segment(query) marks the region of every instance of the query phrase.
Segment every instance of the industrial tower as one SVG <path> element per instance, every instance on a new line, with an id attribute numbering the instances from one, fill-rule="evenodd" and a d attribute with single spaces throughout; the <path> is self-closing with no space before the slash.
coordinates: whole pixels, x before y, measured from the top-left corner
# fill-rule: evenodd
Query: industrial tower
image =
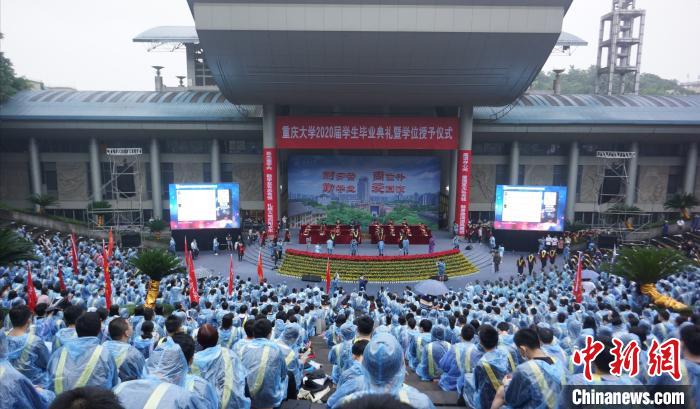
<path id="1" fill-rule="evenodd" d="M 612 11 L 601 17 L 598 52 L 597 57 L 597 73 L 595 89 L 596 95 L 602 92 L 612 96 L 617 85 L 619 87 L 618 94 L 625 94 L 626 78 L 633 75 L 633 94 L 639 94 L 641 56 L 642 51 L 646 11 L 635 8 L 636 0 L 612 0 L 613 6 Z M 606 84 L 608 90 L 602 89 Z"/>

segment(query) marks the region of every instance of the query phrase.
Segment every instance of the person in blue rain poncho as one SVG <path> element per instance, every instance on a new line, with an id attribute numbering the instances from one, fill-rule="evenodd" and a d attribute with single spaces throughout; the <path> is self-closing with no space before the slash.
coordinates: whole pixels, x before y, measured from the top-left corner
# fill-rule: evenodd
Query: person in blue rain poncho
<path id="1" fill-rule="evenodd" d="M 349 395 L 340 400 L 333 408 L 336 408 L 368 395 L 389 394 L 394 396 L 404 403 L 408 404 L 416 409 L 434 409 L 434 405 L 428 397 L 414 388 L 403 384 L 406 372 L 404 364 L 403 352 L 397 340 L 391 334 L 381 333 L 374 336 L 365 348 L 363 355 L 362 364 L 364 372 L 364 385 L 360 390 Z"/>
<path id="2" fill-rule="evenodd" d="M 514 342 L 519 352 L 526 360 L 518 366 L 513 373 L 505 376 L 502 380 L 502 385 L 499 387 L 491 409 L 501 408 L 505 404 L 510 407 L 521 408 L 556 408 L 563 388 L 566 383 L 566 375 L 564 366 L 548 355 L 542 350 L 537 331 L 529 328 L 519 329 L 514 336 Z"/>
<path id="3" fill-rule="evenodd" d="M 346 322 L 340 327 L 339 334 L 340 332 L 342 342 L 336 344 L 329 350 L 328 359 L 332 366 L 333 364 L 331 378 L 333 383 L 337 384 L 342 373 L 350 364 L 353 339 L 355 336 L 355 327 L 351 322 Z"/>
<path id="4" fill-rule="evenodd" d="M 232 313 L 227 313 L 222 317 L 221 321 L 221 325 L 218 329 L 218 344 L 225 348 L 232 349 L 236 343 L 240 338 L 240 333 L 239 328 L 233 326 L 234 316 Z"/>
<path id="5" fill-rule="evenodd" d="M 228 349 L 218 345 L 218 332 L 211 324 L 204 324 L 197 333 L 197 341 L 203 349 L 195 354 L 191 368 L 192 373 L 212 382 L 216 389 L 222 409 L 250 408 L 250 400 L 244 396 L 246 377 L 245 369 L 238 356 Z"/>
<path id="6" fill-rule="evenodd" d="M 53 339 L 52 350 L 54 351 L 64 345 L 67 340 L 77 338 L 77 334 L 75 330 L 75 324 L 78 317 L 84 312 L 82 308 L 78 306 L 68 306 L 63 312 L 63 320 L 66 327 L 58 330 Z"/>
<path id="7" fill-rule="evenodd" d="M 301 361 L 298 355 L 298 340 L 300 336 L 301 327 L 295 323 L 291 323 L 286 325 L 280 337 L 277 342 L 285 358 L 285 362 L 287 367 L 288 376 L 293 376 L 293 379 L 289 378 L 290 384 L 293 380 L 294 389 L 294 397 L 300 388 L 303 376 L 302 371 L 302 366 L 305 364 L 306 360 Z"/>
<path id="8" fill-rule="evenodd" d="M 445 328 L 441 325 L 436 325 L 431 328 L 431 342 L 426 345 L 423 349 L 420 363 L 416 369 L 416 374 L 424 381 L 431 381 L 436 378 L 439 378 L 442 374 L 442 370 L 440 369 L 439 362 L 451 347 L 450 343 L 445 340 L 446 333 Z"/>
<path id="9" fill-rule="evenodd" d="M 272 324 L 265 318 L 260 318 L 255 320 L 253 327 L 254 339 L 244 345 L 240 351 L 243 364 L 247 370 L 247 383 L 251 400 L 251 407 L 256 408 L 267 408 L 278 407 L 286 396 L 287 392 L 288 382 L 285 358 L 279 346 L 270 339 L 272 331 Z"/>
<path id="10" fill-rule="evenodd" d="M 362 389 L 364 382 L 364 370 L 362 364 L 363 353 L 369 341 L 367 340 L 358 340 L 352 344 L 352 363 L 341 375 L 335 391 L 329 398 L 326 405 L 331 409 L 335 406 L 345 397 Z"/>
<path id="11" fill-rule="evenodd" d="M 498 388 L 502 385 L 501 381 L 505 375 L 515 369 L 515 365 L 507 350 L 498 346 L 498 332 L 492 325 L 484 324 L 479 327 L 478 334 L 480 347 L 485 351 L 474 368 L 474 393 L 473 400 L 475 409 L 490 409 Z M 465 401 L 469 401 L 470 397 L 465 397 Z"/>
<path id="12" fill-rule="evenodd" d="M 118 371 L 114 360 L 109 350 L 99 343 L 98 336 L 101 330 L 98 313 L 88 312 L 80 316 L 76 323 L 77 338 L 70 340 L 62 347 L 52 353 L 48 366 L 49 378 L 49 386 L 57 395 L 67 390 L 85 386 L 98 386 L 110 389 L 119 383 Z"/>
<path id="13" fill-rule="evenodd" d="M 679 336 L 681 344 L 681 351 L 682 357 L 680 365 L 681 380 L 675 381 L 668 373 L 664 373 L 660 376 L 651 378 L 650 383 L 654 385 L 689 385 L 691 402 L 700 402 L 700 327 L 689 322 L 681 325 Z"/>
<path id="14" fill-rule="evenodd" d="M 461 329 L 461 336 L 462 342 L 455 343 L 450 350 L 444 355 L 439 364 L 443 372 L 440 379 L 439 384 L 442 389 L 446 391 L 456 391 L 461 395 L 465 386 L 465 380 L 469 382 L 470 391 L 464 396 L 473 396 L 473 371 L 474 367 L 482 355 L 482 351 L 473 341 L 476 331 L 472 325 L 466 324 Z"/>
<path id="15" fill-rule="evenodd" d="M 186 359 L 179 345 L 174 342 L 170 336 L 164 342 L 154 349 L 146 363 L 147 374 L 146 378 L 121 383 L 113 390 L 125 409 L 142 409 L 146 407 L 154 409 L 211 409 L 211 405 L 185 388 L 187 378 L 188 366 Z M 215 394 L 213 398 L 218 406 L 218 399 Z"/>
<path id="16" fill-rule="evenodd" d="M 424 347 L 431 342 L 431 338 L 432 322 L 427 319 L 422 319 L 419 324 L 419 333 L 412 337 L 409 348 L 408 358 L 409 366 L 413 369 L 417 369 L 421 363 Z"/>
<path id="17" fill-rule="evenodd" d="M 49 360 L 49 352 L 43 340 L 30 330 L 31 318 L 31 312 L 28 307 L 24 305 L 20 305 L 11 309 L 8 315 L 12 324 L 12 329 L 7 333 L 8 355 L 9 360 L 16 369 L 30 380 L 35 385 L 44 388 L 48 388 L 48 381 L 46 370 Z"/>
<path id="18" fill-rule="evenodd" d="M 198 375 L 189 373 L 186 375 L 184 387 L 187 391 L 193 393 L 202 406 L 211 409 L 216 409 L 220 408 L 219 403 L 219 397 L 217 391 L 212 383 Z M 196 348 L 194 339 L 189 335 L 180 332 L 173 335 L 171 338 L 173 342 L 179 345 L 191 372 Z M 241 406 L 241 408 L 246 409 L 250 406 L 248 402 L 248 406 Z"/>
<path id="19" fill-rule="evenodd" d="M 105 341 L 103 345 L 112 355 L 118 370 L 119 377 L 122 382 L 141 378 L 145 364 L 145 359 L 141 352 L 133 346 L 127 343 L 132 334 L 132 329 L 128 321 L 120 317 L 112 320 L 108 326 L 109 335 L 111 340 Z"/>
<path id="20" fill-rule="evenodd" d="M 0 331 L 0 396 L 2 400 L 0 407 L 11 409 L 22 409 L 26 408 L 45 409 L 55 396 L 50 391 L 42 389 L 37 389 L 28 378 L 16 370 L 11 364 L 8 359 L 8 348 L 7 339 L 4 331 Z"/>

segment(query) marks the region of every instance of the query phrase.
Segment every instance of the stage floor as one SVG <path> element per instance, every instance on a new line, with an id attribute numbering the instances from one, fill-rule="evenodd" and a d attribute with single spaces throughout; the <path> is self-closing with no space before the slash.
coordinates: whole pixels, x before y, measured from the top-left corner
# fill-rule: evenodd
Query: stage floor
<path id="1" fill-rule="evenodd" d="M 452 278 L 446 283 L 448 287 L 454 289 L 462 288 L 469 283 L 478 280 L 483 281 L 501 278 L 506 279 L 517 274 L 516 260 L 522 253 L 506 251 L 498 274 L 494 273 L 488 246 L 484 244 L 472 244 L 472 250 L 465 250 L 466 241 L 460 241 L 460 248 L 463 253 L 479 271 L 467 276 Z M 308 284 L 325 286 L 324 282 L 318 283 L 308 283 L 299 279 L 278 274 L 271 259 L 269 248 L 264 248 L 263 253 L 264 275 L 272 284 L 286 283 L 290 289 L 304 287 Z M 203 267 L 209 269 L 215 274 L 224 277 L 228 277 L 229 255 L 226 251 L 221 251 L 218 256 L 209 251 L 202 251 L 195 263 L 196 268 Z M 249 277 L 256 282 L 257 278 L 256 268 L 259 246 L 255 245 L 247 248 L 244 260 L 239 262 L 234 254 L 234 273 L 246 281 Z M 443 251 L 453 249 L 451 235 L 443 231 L 432 231 L 436 241 L 435 251 Z M 388 287 L 393 291 L 397 291 L 414 283 L 408 281 L 404 283 L 385 284 L 369 283 L 368 292 L 373 293 L 379 290 L 380 286 Z M 358 254 L 373 256 L 378 255 L 376 245 L 364 243 L 358 247 Z M 409 245 L 409 254 L 424 254 L 428 252 L 428 245 Z M 386 256 L 401 255 L 398 245 L 388 245 L 384 247 Z M 350 245 L 337 245 L 333 254 L 350 255 Z M 285 243 L 285 249 L 291 248 L 306 251 L 306 244 Z M 342 282 L 341 286 L 349 290 L 357 290 L 357 284 Z M 296 237 L 297 230 L 291 232 L 292 237 Z M 321 246 L 321 250 L 325 253 L 325 246 Z M 314 244 L 309 249 L 314 252 Z"/>

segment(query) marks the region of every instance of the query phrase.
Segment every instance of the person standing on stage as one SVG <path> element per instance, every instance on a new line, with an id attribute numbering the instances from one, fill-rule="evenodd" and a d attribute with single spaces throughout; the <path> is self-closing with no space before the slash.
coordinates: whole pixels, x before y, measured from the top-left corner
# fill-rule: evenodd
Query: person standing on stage
<path id="1" fill-rule="evenodd" d="M 243 242 L 241 242 L 238 247 L 237 251 L 238 257 L 238 261 L 242 261 L 244 256 L 245 250 L 245 246 Z"/>
<path id="2" fill-rule="evenodd" d="M 491 251 L 494 251 L 496 248 L 496 240 L 494 235 L 492 233 L 489 238 L 489 243 Z"/>
<path id="3" fill-rule="evenodd" d="M 454 235 L 452 241 L 453 245 L 453 249 L 459 249 L 459 237 L 456 235 Z"/>
<path id="4" fill-rule="evenodd" d="M 409 253 L 409 244 L 410 244 L 408 236 L 407 235 L 403 237 L 402 244 L 402 250 L 404 255 L 408 255 Z"/>
<path id="5" fill-rule="evenodd" d="M 521 255 L 517 261 L 516 265 L 517 264 L 518 273 L 521 277 L 523 275 L 526 262 L 523 256 Z"/>
<path id="6" fill-rule="evenodd" d="M 356 256 L 357 255 L 358 247 L 358 243 L 357 239 L 353 237 L 351 241 L 351 254 L 352 256 Z"/>
<path id="7" fill-rule="evenodd" d="M 441 259 L 436 263 L 438 272 L 437 274 L 439 278 L 440 278 L 444 277 L 446 270 L 446 263 Z"/>
<path id="8" fill-rule="evenodd" d="M 359 287 L 359 291 L 362 292 L 366 291 L 367 281 L 364 275 L 361 275 L 358 280 Z"/>
<path id="9" fill-rule="evenodd" d="M 428 245 L 428 250 L 429 254 L 432 254 L 434 252 L 435 246 L 435 241 L 433 237 L 432 236 L 429 238 Z"/>
<path id="10" fill-rule="evenodd" d="M 544 272 L 547 262 L 548 255 L 547 250 L 543 249 L 542 249 L 539 254 L 539 256 L 541 264 L 541 272 Z"/>
<path id="11" fill-rule="evenodd" d="M 230 233 L 228 233 L 225 239 L 227 244 L 227 251 L 232 252 L 233 252 L 233 244 L 232 237 Z"/>
<path id="12" fill-rule="evenodd" d="M 329 238 L 326 243 L 327 249 L 327 254 L 331 254 L 333 253 L 333 249 L 334 245 L 333 239 Z"/>
<path id="13" fill-rule="evenodd" d="M 556 259 L 557 255 L 557 251 L 555 247 L 553 247 L 549 250 L 548 254 L 550 265 L 551 272 L 552 271 L 554 271 L 555 267 Z"/>
<path id="14" fill-rule="evenodd" d="M 214 255 L 218 255 L 219 246 L 219 242 L 217 237 L 214 237 L 212 243 L 212 247 L 213 253 Z"/>
<path id="15" fill-rule="evenodd" d="M 384 256 L 384 241 L 383 236 L 380 236 L 380 237 L 377 244 L 378 250 L 378 255 L 380 256 Z"/>
<path id="16" fill-rule="evenodd" d="M 493 256 L 493 263 L 494 271 L 495 273 L 499 273 L 500 265 L 502 259 L 497 251 L 494 251 L 492 252 Z"/>
<path id="17" fill-rule="evenodd" d="M 532 276 L 536 261 L 535 258 L 536 260 L 535 254 L 531 253 L 528 256 L 527 260 L 529 275 Z"/>
<path id="18" fill-rule="evenodd" d="M 312 240 L 310 236 L 307 236 L 306 239 L 306 251 L 308 252 L 310 249 L 311 243 L 312 245 Z"/>

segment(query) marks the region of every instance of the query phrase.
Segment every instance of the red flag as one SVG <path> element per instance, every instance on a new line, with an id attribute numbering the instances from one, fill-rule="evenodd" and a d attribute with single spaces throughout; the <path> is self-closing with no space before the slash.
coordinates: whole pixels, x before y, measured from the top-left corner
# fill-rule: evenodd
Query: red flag
<path id="1" fill-rule="evenodd" d="M 257 273 L 259 280 L 260 283 L 262 283 L 264 279 L 263 267 L 262 260 L 262 255 L 260 250 L 259 253 L 259 254 L 257 266 Z"/>
<path id="2" fill-rule="evenodd" d="M 110 259 L 111 259 L 113 254 L 114 244 L 112 228 L 110 227 L 108 242 L 107 254 Z"/>
<path id="3" fill-rule="evenodd" d="M 230 258 L 229 274 L 228 293 L 229 297 L 232 295 L 233 289 L 234 276 L 233 273 L 233 258 L 231 253 Z"/>
<path id="4" fill-rule="evenodd" d="M 60 264 L 58 267 L 58 274 L 60 289 L 62 291 L 66 290 L 66 286 L 65 285 L 63 276 L 62 267 Z"/>
<path id="5" fill-rule="evenodd" d="M 199 303 L 199 297 L 198 293 L 197 284 L 193 259 L 191 253 L 188 253 L 188 263 L 187 261 L 189 272 L 190 299 L 190 303 L 196 302 Z"/>
<path id="6" fill-rule="evenodd" d="M 580 251 L 579 254 L 577 268 L 573 285 L 573 294 L 576 302 L 581 304 L 582 300 L 582 255 Z"/>
<path id="7" fill-rule="evenodd" d="M 27 305 L 30 310 L 34 312 L 37 302 L 37 296 L 32 278 L 31 263 L 27 262 Z"/>
<path id="8" fill-rule="evenodd" d="M 331 283 L 331 279 L 330 262 L 328 258 L 326 268 L 326 293 L 329 294 L 330 294 Z"/>
<path id="9" fill-rule="evenodd" d="M 76 276 L 79 273 L 78 264 L 77 247 L 76 238 L 74 233 L 71 233 L 71 253 L 73 265 L 73 272 Z"/>
<path id="10" fill-rule="evenodd" d="M 103 247 L 102 251 L 103 265 L 104 278 L 105 292 L 106 308 L 110 310 L 111 304 L 111 280 L 109 268 L 109 257 L 105 249 L 103 240 Z"/>

